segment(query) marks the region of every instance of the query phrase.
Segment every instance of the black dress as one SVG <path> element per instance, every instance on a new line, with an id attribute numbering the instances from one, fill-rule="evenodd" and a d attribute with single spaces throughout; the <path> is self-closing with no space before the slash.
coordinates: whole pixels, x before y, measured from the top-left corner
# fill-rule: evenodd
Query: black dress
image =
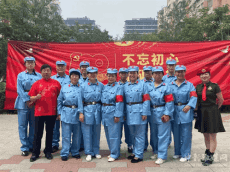
<path id="1" fill-rule="evenodd" d="M 197 114 L 198 114 L 196 123 L 195 124 L 195 129 L 198 129 L 198 132 L 205 133 L 212 133 L 225 132 L 225 130 L 222 121 L 220 112 L 216 103 L 217 96 L 215 95 L 221 91 L 218 85 L 218 84 L 210 82 L 206 84 L 206 101 L 203 101 L 202 98 L 202 92 L 204 87 L 204 83 L 197 85 L 196 90 L 198 98 L 198 103 L 197 101 L 198 106 L 198 110 Z"/>

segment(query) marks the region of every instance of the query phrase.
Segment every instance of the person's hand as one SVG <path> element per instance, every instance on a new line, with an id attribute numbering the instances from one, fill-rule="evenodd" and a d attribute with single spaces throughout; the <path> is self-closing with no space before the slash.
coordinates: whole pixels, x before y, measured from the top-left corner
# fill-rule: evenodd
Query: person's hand
<path id="1" fill-rule="evenodd" d="M 41 98 L 41 94 L 37 94 L 36 98 L 37 100 Z"/>
<path id="2" fill-rule="evenodd" d="M 26 103 L 29 108 L 32 108 L 33 106 L 33 102 L 31 101 L 27 101 Z"/>
<path id="3" fill-rule="evenodd" d="M 191 108 L 191 107 L 187 105 L 181 110 L 185 113 L 187 113 Z"/>
<path id="4" fill-rule="evenodd" d="M 79 120 L 82 122 L 84 122 L 84 117 L 83 113 L 80 113 Z"/>
<path id="5" fill-rule="evenodd" d="M 56 120 L 60 120 L 60 114 L 58 115 L 57 116 Z"/>
<path id="6" fill-rule="evenodd" d="M 117 123 L 119 122 L 120 118 L 118 117 L 114 117 L 114 122 Z"/>
<path id="7" fill-rule="evenodd" d="M 168 122 L 170 120 L 170 116 L 168 115 L 164 115 L 160 118 L 163 120 L 161 121 L 165 123 Z"/>
<path id="8" fill-rule="evenodd" d="M 147 118 L 147 116 L 142 116 L 142 121 L 145 121 Z"/>

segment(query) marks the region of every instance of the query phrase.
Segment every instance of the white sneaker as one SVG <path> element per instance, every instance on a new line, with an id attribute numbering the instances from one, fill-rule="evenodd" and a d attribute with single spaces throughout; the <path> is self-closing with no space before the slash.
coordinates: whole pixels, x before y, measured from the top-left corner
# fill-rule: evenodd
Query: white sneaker
<path id="1" fill-rule="evenodd" d="M 91 161 L 92 159 L 92 155 L 87 155 L 86 157 L 86 161 Z"/>
<path id="2" fill-rule="evenodd" d="M 166 161 L 160 158 L 158 158 L 156 162 L 155 160 L 155 164 L 161 164 L 165 162 Z"/>
<path id="3" fill-rule="evenodd" d="M 108 162 L 112 162 L 116 160 L 115 159 L 111 157 L 108 159 Z"/>
<path id="4" fill-rule="evenodd" d="M 110 154 L 109 156 L 106 157 L 109 158 L 110 158 Z"/>
<path id="5" fill-rule="evenodd" d="M 180 158 L 180 162 L 185 162 L 189 160 L 186 158 Z"/>
<path id="6" fill-rule="evenodd" d="M 159 155 L 155 154 L 154 155 L 150 157 L 150 158 L 154 160 L 158 158 L 156 157 Z"/>
<path id="7" fill-rule="evenodd" d="M 97 154 L 95 157 L 98 159 L 101 159 L 101 155 Z"/>
<path id="8" fill-rule="evenodd" d="M 173 158 L 176 159 L 180 158 L 180 155 L 174 155 Z"/>

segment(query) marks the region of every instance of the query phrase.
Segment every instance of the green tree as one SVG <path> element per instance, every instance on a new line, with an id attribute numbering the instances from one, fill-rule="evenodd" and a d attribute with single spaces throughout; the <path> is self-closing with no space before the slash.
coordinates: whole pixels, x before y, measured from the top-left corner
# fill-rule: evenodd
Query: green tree
<path id="1" fill-rule="evenodd" d="M 185 18 L 184 20 L 185 26 L 182 30 L 181 35 L 183 41 L 195 41 L 216 40 L 225 40 L 229 39 L 230 21 L 230 16 L 226 14 L 228 14 L 230 10 L 228 8 L 228 4 L 224 6 L 214 9 L 214 13 L 210 14 L 208 14 L 209 8 L 204 8 L 199 10 L 199 11 L 201 15 L 199 16 L 194 16 L 190 18 Z"/>

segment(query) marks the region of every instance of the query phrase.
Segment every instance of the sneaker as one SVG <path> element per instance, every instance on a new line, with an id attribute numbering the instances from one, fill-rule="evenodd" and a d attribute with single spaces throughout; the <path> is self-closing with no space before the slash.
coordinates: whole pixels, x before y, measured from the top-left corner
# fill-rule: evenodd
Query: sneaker
<path id="1" fill-rule="evenodd" d="M 180 158 L 180 162 L 185 162 L 189 160 L 186 158 Z"/>
<path id="2" fill-rule="evenodd" d="M 109 156 L 106 157 L 109 158 L 110 158 L 110 154 Z"/>
<path id="3" fill-rule="evenodd" d="M 153 159 L 151 160 L 153 160 L 157 159 L 158 155 L 156 154 L 155 154 L 149 158 Z"/>
<path id="4" fill-rule="evenodd" d="M 68 159 L 68 157 L 67 156 L 63 156 L 62 158 L 61 156 L 62 161 L 67 161 Z"/>
<path id="5" fill-rule="evenodd" d="M 166 161 L 160 158 L 158 158 L 156 162 L 155 160 L 155 164 L 162 164 Z"/>
<path id="6" fill-rule="evenodd" d="M 20 155 L 24 156 L 28 156 L 29 154 L 29 152 L 27 151 L 22 151 L 22 154 Z"/>
<path id="7" fill-rule="evenodd" d="M 180 155 L 174 155 L 173 158 L 176 159 L 180 158 Z"/>
<path id="8" fill-rule="evenodd" d="M 200 162 L 204 162 L 209 159 L 209 157 L 206 153 L 205 156 L 205 158 L 200 160 L 202 161 Z"/>
<path id="9" fill-rule="evenodd" d="M 98 159 L 101 159 L 101 155 L 97 154 L 95 157 Z"/>
<path id="10" fill-rule="evenodd" d="M 87 155 L 86 157 L 86 161 L 91 161 L 92 159 L 92 155 Z"/>
<path id="11" fill-rule="evenodd" d="M 108 162 L 112 162 L 116 160 L 115 159 L 111 157 L 108 159 Z"/>

